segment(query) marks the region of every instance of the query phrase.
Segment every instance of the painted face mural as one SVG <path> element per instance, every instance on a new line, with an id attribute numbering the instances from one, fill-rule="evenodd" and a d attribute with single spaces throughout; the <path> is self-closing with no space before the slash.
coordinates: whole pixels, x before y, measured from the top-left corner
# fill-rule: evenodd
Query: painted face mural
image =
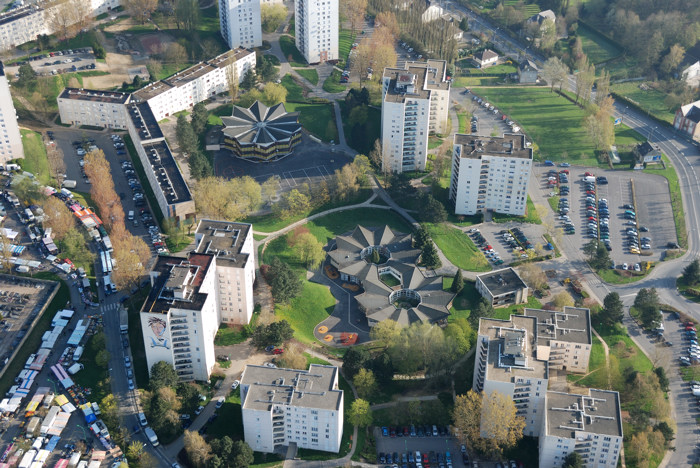
<path id="1" fill-rule="evenodd" d="M 164 338 L 165 332 L 167 328 L 167 324 L 165 320 L 157 317 L 149 317 L 148 324 L 152 331 L 153 335 L 150 337 L 151 341 L 151 347 L 163 347 L 169 350 L 169 345 L 168 340 Z"/>

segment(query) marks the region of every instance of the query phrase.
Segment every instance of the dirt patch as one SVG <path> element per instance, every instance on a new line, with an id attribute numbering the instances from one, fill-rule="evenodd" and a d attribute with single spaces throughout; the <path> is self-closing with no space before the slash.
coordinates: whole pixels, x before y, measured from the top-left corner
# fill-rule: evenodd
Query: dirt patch
<path id="1" fill-rule="evenodd" d="M 324 268 L 326 274 L 329 278 L 334 279 L 338 279 L 339 275 L 337 268 L 336 268 L 331 265 L 326 265 Z"/>
<path id="2" fill-rule="evenodd" d="M 360 288 L 359 286 L 355 284 L 343 283 L 342 287 L 351 291 L 357 292 Z"/>

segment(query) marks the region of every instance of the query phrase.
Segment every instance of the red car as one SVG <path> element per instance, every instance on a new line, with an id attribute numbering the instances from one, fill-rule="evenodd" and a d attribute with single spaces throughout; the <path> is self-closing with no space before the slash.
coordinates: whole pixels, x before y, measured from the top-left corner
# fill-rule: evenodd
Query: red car
<path id="1" fill-rule="evenodd" d="M 687 326 L 689 327 L 686 327 L 686 331 L 697 331 L 695 327 L 691 326 Z"/>
<path id="2" fill-rule="evenodd" d="M 689 322 L 684 323 L 685 326 L 691 326 L 691 327 L 695 325 L 694 323 L 689 321 Z"/>
<path id="3" fill-rule="evenodd" d="M 591 216 L 587 218 L 589 219 L 587 220 L 593 221 L 597 221 L 596 217 L 592 216 Z"/>
<path id="4" fill-rule="evenodd" d="M 595 191 L 593 190 L 589 190 L 585 192 L 587 193 L 585 194 L 591 195 L 595 195 Z"/>
<path id="5" fill-rule="evenodd" d="M 493 248 L 492 247 L 491 245 L 490 245 L 488 245 L 484 247 L 483 250 L 487 251 Z"/>
<path id="6" fill-rule="evenodd" d="M 594 176 L 593 174 L 589 172 L 585 172 L 584 177 L 593 176 Z"/>
<path id="7" fill-rule="evenodd" d="M 284 350 L 280 348 L 275 348 L 272 353 L 276 355 L 283 354 L 284 352 Z"/>
<path id="8" fill-rule="evenodd" d="M 569 170 L 565 169 L 564 169 L 560 171 L 560 173 L 567 174 L 569 174 Z"/>

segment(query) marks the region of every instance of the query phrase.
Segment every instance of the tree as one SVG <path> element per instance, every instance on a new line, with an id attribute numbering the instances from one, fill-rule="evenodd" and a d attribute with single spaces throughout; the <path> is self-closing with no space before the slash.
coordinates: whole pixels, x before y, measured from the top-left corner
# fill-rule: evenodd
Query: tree
<path id="1" fill-rule="evenodd" d="M 262 349 L 270 345 L 277 346 L 292 338 L 294 333 L 292 328 L 286 320 L 281 320 L 265 326 L 261 326 L 255 329 L 252 338 L 252 344 L 258 348 Z"/>
<path id="2" fill-rule="evenodd" d="M 462 18 L 459 24 L 460 29 L 462 29 L 462 31 L 466 32 L 469 30 L 469 26 L 468 19 L 466 16 Z"/>
<path id="3" fill-rule="evenodd" d="M 544 289 L 547 285 L 547 277 L 546 275 L 540 266 L 534 263 L 526 263 L 520 267 L 519 272 L 520 275 L 527 285 L 534 289 Z"/>
<path id="4" fill-rule="evenodd" d="M 145 273 L 145 266 L 148 262 L 151 252 L 149 247 L 142 238 L 131 235 L 126 229 L 122 219 L 121 223 L 112 230 L 111 235 L 114 250 L 113 257 L 118 267 L 112 273 L 112 280 L 118 290 L 127 290 L 138 284 Z"/>
<path id="5" fill-rule="evenodd" d="M 658 431 L 662 433 L 666 442 L 669 443 L 675 439 L 675 433 L 672 427 L 667 423 L 667 422 L 663 421 L 658 423 L 654 426 L 654 431 Z"/>
<path id="6" fill-rule="evenodd" d="M 288 302 L 301 293 L 303 286 L 299 277 L 291 268 L 288 264 L 281 261 L 278 257 L 274 257 L 270 265 L 268 273 L 270 285 L 272 289 L 272 294 L 276 301 L 283 303 Z"/>
<path id="7" fill-rule="evenodd" d="M 259 184 L 252 178 L 247 176 L 227 180 L 220 177 L 207 177 L 199 180 L 194 190 L 194 198 L 199 216 L 208 218 L 234 221 L 245 217 L 258 208 L 262 200 L 262 190 Z"/>
<path id="8" fill-rule="evenodd" d="M 286 101 L 287 93 L 287 89 L 280 84 L 274 83 L 267 83 L 264 87 L 263 92 L 263 96 L 262 100 L 264 104 L 270 107 L 280 103 L 284 103 Z"/>
<path id="9" fill-rule="evenodd" d="M 610 77 L 609 73 L 605 70 L 603 70 L 602 74 L 596 81 L 596 92 L 595 101 L 596 105 L 601 106 L 603 105 L 605 99 L 609 96 L 610 92 Z"/>
<path id="10" fill-rule="evenodd" d="M 584 245 L 583 251 L 587 258 L 587 261 L 594 270 L 598 270 L 609 267 L 610 262 L 609 254 L 603 243 L 595 239 Z"/>
<path id="11" fill-rule="evenodd" d="M 280 359 L 280 366 L 285 368 L 294 369 L 307 369 L 307 359 L 304 353 L 304 349 L 299 343 L 289 343 Z"/>
<path id="12" fill-rule="evenodd" d="M 22 87 L 29 90 L 33 89 L 37 82 L 36 74 L 30 63 L 25 63 L 20 66 L 18 70 L 17 81 L 17 86 Z"/>
<path id="13" fill-rule="evenodd" d="M 178 376 L 172 364 L 165 361 L 159 361 L 152 366 L 150 375 L 149 384 L 151 391 L 156 392 L 159 388 L 168 387 L 175 388 L 179 381 Z"/>
<path id="14" fill-rule="evenodd" d="M 255 86 L 257 82 L 255 71 L 251 67 L 244 75 L 241 81 L 240 86 L 242 89 L 249 90 Z"/>
<path id="15" fill-rule="evenodd" d="M 349 421 L 354 425 L 362 427 L 367 427 L 371 425 L 373 421 L 373 415 L 368 401 L 360 398 L 354 400 L 348 413 Z"/>
<path id="16" fill-rule="evenodd" d="M 614 101 L 611 96 L 606 96 L 601 102 L 597 109 L 592 105 L 590 109 L 595 111 L 587 116 L 584 121 L 588 134 L 597 150 L 609 150 L 614 143 L 614 125 L 612 116 Z"/>
<path id="17" fill-rule="evenodd" d="M 177 68 L 181 68 L 183 64 L 187 62 L 187 52 L 184 46 L 178 43 L 174 42 L 168 45 L 165 51 L 165 61 L 168 63 L 174 64 Z"/>
<path id="18" fill-rule="evenodd" d="M 382 145 L 380 139 L 376 139 L 372 148 L 369 154 L 369 158 L 375 168 L 381 168 L 383 159 L 382 158 Z"/>
<path id="19" fill-rule="evenodd" d="M 169 387 L 162 387 L 153 393 L 148 406 L 148 418 L 151 425 L 156 432 L 163 433 L 163 437 L 169 437 L 175 434 L 178 428 L 179 422 L 179 412 L 181 404 L 173 388 Z"/>
<path id="20" fill-rule="evenodd" d="M 340 200 L 345 201 L 356 194 L 359 189 L 358 176 L 355 166 L 348 164 L 339 169 L 336 170 L 333 177 L 335 197 Z"/>
<path id="21" fill-rule="evenodd" d="M 394 13 L 390 11 L 382 11 L 377 14 L 374 21 L 375 27 L 382 26 L 386 28 L 394 37 L 398 37 L 400 34 L 400 26 L 396 17 Z"/>
<path id="22" fill-rule="evenodd" d="M 542 76 L 550 86 L 550 92 L 553 91 L 555 85 L 559 84 L 560 91 L 563 84 L 567 79 L 568 73 L 569 71 L 567 66 L 557 57 L 551 57 L 543 64 L 542 71 Z"/>
<path id="23" fill-rule="evenodd" d="M 660 323 L 662 319 L 660 309 L 659 298 L 655 288 L 641 288 L 638 292 L 634 302 L 634 307 L 639 313 L 639 318 L 645 328 L 650 328 Z"/>
<path id="24" fill-rule="evenodd" d="M 491 317 L 494 313 L 493 305 L 484 298 L 481 298 L 472 312 L 469 317 L 469 321 L 471 326 L 475 328 L 479 326 L 479 319 L 483 317 Z"/>
<path id="25" fill-rule="evenodd" d="M 360 25 L 364 19 L 367 8 L 368 0 L 343 0 L 340 4 L 340 14 L 350 23 L 353 34 L 357 29 L 358 25 Z"/>
<path id="26" fill-rule="evenodd" d="M 98 366 L 103 368 L 107 368 L 109 363 L 110 358 L 110 354 L 109 353 L 106 349 L 101 349 L 103 350 L 99 350 L 95 356 L 95 362 Z"/>
<path id="27" fill-rule="evenodd" d="M 94 255 L 87 246 L 87 240 L 85 232 L 78 231 L 76 227 L 71 227 L 66 233 L 63 239 L 59 241 L 57 245 L 66 257 L 71 259 L 75 264 L 84 265 L 90 265 L 94 260 Z"/>
<path id="28" fill-rule="evenodd" d="M 446 221 L 447 215 L 444 205 L 430 194 L 426 194 L 421 197 L 418 214 L 421 220 L 425 222 L 436 223 L 440 223 Z"/>
<path id="29" fill-rule="evenodd" d="M 661 63 L 661 68 L 663 72 L 669 75 L 673 75 L 677 70 L 682 61 L 685 54 L 685 48 L 678 44 L 673 44 L 670 48 L 668 53 L 663 59 Z"/>
<path id="30" fill-rule="evenodd" d="M 203 468 L 206 466 L 207 462 L 211 456 L 211 448 L 199 432 L 186 430 L 184 434 L 184 448 L 190 461 L 195 468 Z"/>
<path id="31" fill-rule="evenodd" d="M 193 127 L 184 114 L 180 114 L 177 119 L 176 130 L 176 136 L 181 150 L 186 153 L 191 153 L 197 150 L 199 144 L 198 139 Z"/>
<path id="32" fill-rule="evenodd" d="M 360 370 L 365 368 L 370 359 L 370 355 L 366 348 L 362 347 L 350 347 L 345 354 L 342 367 L 344 376 L 349 379 L 354 379 L 355 376 Z"/>
<path id="33" fill-rule="evenodd" d="M 370 336 L 371 340 L 376 341 L 381 347 L 387 348 L 393 344 L 401 333 L 401 328 L 396 321 L 389 319 L 380 322 L 370 329 Z M 380 375 L 377 372 L 376 375 Z"/>
<path id="34" fill-rule="evenodd" d="M 441 267 L 441 261 L 439 257 L 438 253 L 432 241 L 427 243 L 426 243 L 422 250 L 421 257 L 421 263 L 422 265 L 433 269 Z"/>
<path id="35" fill-rule="evenodd" d="M 143 24 L 145 23 L 150 16 L 156 9 L 158 5 L 158 0 L 123 0 L 122 4 L 131 17 Z"/>
<path id="36" fill-rule="evenodd" d="M 69 230 L 75 226 L 75 218 L 63 202 L 56 197 L 48 197 L 41 205 L 44 212 L 44 219 L 43 224 L 45 229 L 51 228 L 53 236 L 56 240 L 61 240 L 65 237 Z"/>
<path id="37" fill-rule="evenodd" d="M 274 207 L 279 213 L 282 218 L 287 218 L 310 211 L 311 203 L 309 196 L 296 189 L 292 189 L 291 191 L 285 193 L 279 203 Z"/>
<path id="38" fill-rule="evenodd" d="M 241 440 L 233 441 L 232 456 L 232 461 L 231 466 L 238 468 L 246 468 L 253 463 L 254 459 L 254 454 L 252 449 L 246 442 Z"/>
<path id="39" fill-rule="evenodd" d="M 595 65 L 589 63 L 588 58 L 584 55 L 577 65 L 578 67 L 578 71 L 575 75 L 576 81 L 576 102 L 578 103 L 579 99 L 585 102 L 590 96 L 592 86 L 595 80 Z"/>
<path id="40" fill-rule="evenodd" d="M 581 456 L 579 453 L 574 451 L 575 452 L 571 452 L 564 458 L 562 468 L 584 468 L 585 465 Z"/>
<path id="41" fill-rule="evenodd" d="M 131 463 L 137 462 L 141 458 L 145 451 L 144 448 L 146 445 L 139 441 L 133 441 L 128 447 L 126 453 L 127 458 Z"/>
<path id="42" fill-rule="evenodd" d="M 685 284 L 692 286 L 696 284 L 700 281 L 700 260 L 696 258 L 683 269 L 682 274 L 682 278 Z"/>
<path id="43" fill-rule="evenodd" d="M 455 404 L 452 414 L 455 426 L 459 429 L 464 441 L 469 443 L 475 449 L 495 457 L 500 457 L 505 449 L 512 447 L 522 438 L 525 425 L 525 419 L 516 415 L 516 409 L 513 400 L 507 396 L 496 391 L 489 394 L 478 393 L 470 389 L 465 395 L 458 395 Z"/>
<path id="44" fill-rule="evenodd" d="M 276 81 L 278 76 L 278 71 L 273 61 L 275 57 L 268 55 L 260 55 L 257 62 L 256 67 L 256 71 L 259 81 L 263 82 L 267 82 Z"/>
<path id="45" fill-rule="evenodd" d="M 421 224 L 414 234 L 413 239 L 413 246 L 419 249 L 423 249 L 425 245 L 432 242 L 429 232 L 425 226 Z"/>
<path id="46" fill-rule="evenodd" d="M 451 286 L 451 292 L 458 294 L 461 292 L 464 287 L 464 281 L 461 269 L 459 267 L 454 277 L 453 282 Z"/>
<path id="47" fill-rule="evenodd" d="M 281 4 L 265 5 L 261 5 L 260 11 L 262 28 L 265 33 L 273 33 L 280 27 L 285 20 L 288 12 L 286 7 L 280 3 Z"/>
<path id="48" fill-rule="evenodd" d="M 373 371 L 363 368 L 358 372 L 353 379 L 353 383 L 357 391 L 358 395 L 362 398 L 366 399 L 372 396 L 376 392 L 377 388 L 377 383 Z"/>
<path id="49" fill-rule="evenodd" d="M 558 309 L 562 309 L 566 306 L 574 306 L 575 301 L 571 295 L 566 291 L 561 291 L 560 293 L 556 294 L 553 298 L 552 304 Z"/>
<path id="50" fill-rule="evenodd" d="M 600 316 L 602 322 L 609 326 L 614 326 L 615 324 L 622 323 L 623 315 L 623 304 L 618 293 L 616 292 L 611 292 L 606 295 L 604 299 L 603 306 Z"/>
<path id="51" fill-rule="evenodd" d="M 239 88 L 238 67 L 235 58 L 231 63 L 227 65 L 225 69 L 226 79 L 228 90 L 229 96 L 232 101 L 236 100 L 238 96 Z"/>
<path id="52" fill-rule="evenodd" d="M 47 10 L 46 20 L 50 27 L 62 41 L 75 36 L 85 24 L 85 19 L 89 12 L 90 7 L 90 3 L 85 0 L 63 0 L 57 2 Z"/>
<path id="53" fill-rule="evenodd" d="M 193 106 L 191 117 L 191 126 L 196 136 L 203 133 L 205 129 L 207 122 L 208 116 L 208 112 L 204 103 L 205 102 L 199 102 Z"/>
<path id="54" fill-rule="evenodd" d="M 178 30 L 182 27 L 182 28 L 188 31 L 195 31 L 200 21 L 200 12 L 197 0 L 176 0 L 175 5 L 175 17 Z"/>

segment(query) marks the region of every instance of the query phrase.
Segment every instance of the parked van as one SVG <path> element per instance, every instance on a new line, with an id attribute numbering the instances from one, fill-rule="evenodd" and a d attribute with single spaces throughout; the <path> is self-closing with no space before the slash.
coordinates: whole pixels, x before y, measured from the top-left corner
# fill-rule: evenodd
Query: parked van
<path id="1" fill-rule="evenodd" d="M 26 208 L 24 211 L 25 216 L 29 222 L 31 222 L 35 221 L 35 218 L 33 213 L 30 208 Z"/>
<path id="2" fill-rule="evenodd" d="M 84 347 L 82 346 L 78 346 L 75 350 L 73 354 L 73 359 L 74 361 L 78 361 L 82 355 L 84 350 Z"/>
<path id="3" fill-rule="evenodd" d="M 594 176 L 587 176 L 583 178 L 584 182 L 595 182 L 596 180 Z"/>
<path id="4" fill-rule="evenodd" d="M 76 187 L 77 183 L 75 180 L 64 180 L 61 186 L 69 189 L 72 189 Z"/>
<path id="5" fill-rule="evenodd" d="M 552 161 L 548 160 L 547 159 L 544 163 L 545 166 L 553 166 L 555 165 Z"/>
<path id="6" fill-rule="evenodd" d="M 128 212 L 128 219 L 129 221 L 133 221 L 134 219 L 134 211 L 132 210 Z"/>

